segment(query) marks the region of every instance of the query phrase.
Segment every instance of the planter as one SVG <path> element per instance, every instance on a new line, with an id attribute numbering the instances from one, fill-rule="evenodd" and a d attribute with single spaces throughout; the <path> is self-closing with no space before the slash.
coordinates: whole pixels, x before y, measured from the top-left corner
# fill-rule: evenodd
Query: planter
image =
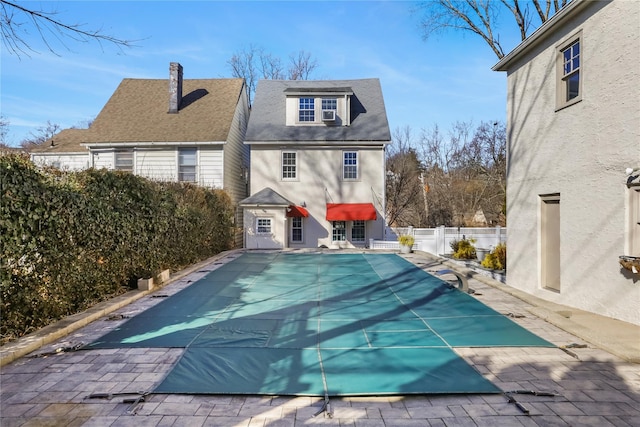
<path id="1" fill-rule="evenodd" d="M 412 252 L 412 247 L 407 245 L 400 245 L 400 253 L 407 254 Z"/>
<path id="2" fill-rule="evenodd" d="M 149 278 L 147 279 L 138 279 L 137 285 L 139 290 L 143 291 L 152 290 L 154 287 L 154 280 L 153 278 Z"/>
<path id="3" fill-rule="evenodd" d="M 482 262 L 487 255 L 491 252 L 490 249 L 482 248 L 476 248 L 476 256 L 479 262 Z"/>

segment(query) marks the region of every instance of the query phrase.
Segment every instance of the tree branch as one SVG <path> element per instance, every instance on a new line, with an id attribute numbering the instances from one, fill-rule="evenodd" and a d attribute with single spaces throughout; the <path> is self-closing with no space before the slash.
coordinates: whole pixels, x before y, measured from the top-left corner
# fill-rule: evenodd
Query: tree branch
<path id="1" fill-rule="evenodd" d="M 0 0 L 1 8 L 0 24 L 3 43 L 11 53 L 18 56 L 25 55 L 29 56 L 29 52 L 37 53 L 25 36 L 29 34 L 27 28 L 29 23 L 33 26 L 41 40 L 49 51 L 58 55 L 55 49 L 49 41 L 51 36 L 56 39 L 69 51 L 69 47 L 63 42 L 66 37 L 78 42 L 97 41 L 101 48 L 104 42 L 112 44 L 120 48 L 133 46 L 133 41 L 118 38 L 104 33 L 100 30 L 83 30 L 79 24 L 71 25 L 50 17 L 57 13 L 30 9 L 6 0 Z M 21 22 L 16 20 L 15 11 L 25 14 L 29 21 Z"/>

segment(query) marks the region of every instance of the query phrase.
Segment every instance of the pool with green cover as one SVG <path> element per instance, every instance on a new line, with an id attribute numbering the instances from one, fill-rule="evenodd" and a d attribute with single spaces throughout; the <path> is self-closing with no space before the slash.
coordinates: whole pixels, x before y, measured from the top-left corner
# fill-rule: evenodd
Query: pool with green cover
<path id="1" fill-rule="evenodd" d="M 529 346 L 555 347 L 472 297 L 395 254 L 355 253 L 267 253 L 246 253 L 222 265 L 191 285 L 137 316 L 90 344 L 85 348 L 166 347 L 186 348 L 182 357 L 154 391 L 158 393 L 302 395 L 323 396 L 475 393 L 498 393 L 502 392 L 454 352 L 455 347 Z"/>

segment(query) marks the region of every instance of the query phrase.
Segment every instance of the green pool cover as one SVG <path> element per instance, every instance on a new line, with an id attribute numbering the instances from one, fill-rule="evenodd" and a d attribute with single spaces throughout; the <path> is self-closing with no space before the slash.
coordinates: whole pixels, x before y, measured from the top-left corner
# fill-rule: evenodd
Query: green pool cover
<path id="1" fill-rule="evenodd" d="M 394 254 L 295 254 L 275 253 L 246 253 L 214 270 L 202 279 L 130 320 L 91 344 L 87 348 L 158 347 L 185 347 L 185 352 L 174 368 L 154 391 L 158 393 L 303 395 L 324 396 L 448 393 L 498 393 L 502 392 L 454 352 L 453 347 L 528 346 L 553 346 L 475 299 Z"/>

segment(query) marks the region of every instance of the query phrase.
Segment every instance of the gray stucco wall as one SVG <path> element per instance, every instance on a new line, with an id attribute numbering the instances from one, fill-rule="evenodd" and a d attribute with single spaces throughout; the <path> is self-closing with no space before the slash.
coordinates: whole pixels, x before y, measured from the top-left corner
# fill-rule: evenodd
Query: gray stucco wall
<path id="1" fill-rule="evenodd" d="M 507 120 L 509 129 L 507 186 L 508 250 L 508 284 L 545 299 L 630 322 L 640 325 L 640 276 L 633 277 L 620 268 L 617 256 L 625 254 L 625 239 L 628 235 L 628 199 L 625 168 L 640 166 L 640 30 L 640 3 L 629 1 L 593 2 L 509 67 Z M 561 289 L 558 293 L 541 287 L 540 194 L 560 193 L 560 247 Z M 582 101 L 556 112 L 556 46 L 580 30 L 582 31 L 581 55 Z"/>

